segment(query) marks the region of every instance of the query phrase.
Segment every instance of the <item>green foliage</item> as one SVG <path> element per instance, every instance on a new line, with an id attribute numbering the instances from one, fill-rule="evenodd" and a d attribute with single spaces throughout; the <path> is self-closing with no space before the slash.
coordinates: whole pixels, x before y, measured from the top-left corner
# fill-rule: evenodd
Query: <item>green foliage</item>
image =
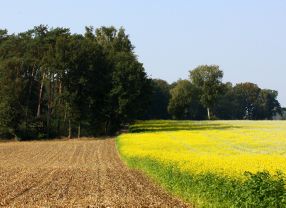
<path id="1" fill-rule="evenodd" d="M 0 82 L 1 86 L 0 93 L 0 116 L 1 134 L 6 133 L 26 139 L 44 137 L 93 135 L 114 133 L 124 124 L 142 116 L 149 101 L 150 87 L 150 82 L 144 70 L 143 66 L 138 60 L 133 50 L 134 48 L 122 27 L 118 30 L 113 27 L 102 27 L 94 31 L 93 27 L 86 27 L 85 35 L 71 34 L 69 28 L 54 28 L 50 29 L 44 24 L 22 33 L 9 35 L 6 30 L 0 30 Z"/>
<path id="2" fill-rule="evenodd" d="M 218 97 L 216 104 L 214 106 L 214 114 L 220 119 L 227 120 L 231 120 L 231 119 L 235 120 L 236 119 L 235 110 L 237 108 L 237 104 L 234 99 L 234 96 L 232 83 L 229 82 L 222 85 L 222 92 Z"/>
<path id="3" fill-rule="evenodd" d="M 243 183 L 241 187 L 240 192 L 237 196 L 236 203 L 235 203 L 237 207 L 258 207 L 265 208 L 272 207 L 281 208 L 286 206 L 286 202 L 285 175 L 281 172 L 278 171 L 275 175 L 271 175 L 267 171 L 259 172 L 255 174 L 248 172 L 244 173 L 247 178 Z"/>
<path id="4" fill-rule="evenodd" d="M 281 110 L 282 120 L 286 120 L 286 108 L 282 108 Z"/>
<path id="5" fill-rule="evenodd" d="M 228 119 L 270 119 L 277 114 L 283 114 L 277 98 L 278 93 L 272 90 L 260 89 L 257 85 L 250 83 L 239 84 L 234 87 L 222 83 L 223 72 L 215 65 L 201 65 L 189 73 L 191 81 L 181 80 L 170 85 L 162 80 L 152 80 L 148 78 L 143 66 L 138 60 L 129 37 L 123 28 L 105 27 L 98 28 L 86 27 L 85 35 L 77 34 L 71 34 L 69 28 L 49 28 L 45 25 L 40 25 L 30 30 L 17 34 L 8 34 L 7 30 L 0 30 L 0 127 L 0 134 L 10 137 L 16 137 L 20 135 L 24 139 L 41 137 L 112 134 L 122 127 L 136 119 L 167 119 L 171 117 L 181 119 L 205 119 L 207 111 L 209 118 Z"/>
<path id="6" fill-rule="evenodd" d="M 117 31 L 114 27 L 107 28 L 103 27 L 96 30 L 96 40 L 103 49 L 106 55 L 109 69 L 110 70 L 108 92 L 106 95 L 104 108 L 105 108 L 103 117 L 105 118 L 104 125 L 105 133 L 113 132 L 119 128 L 121 124 L 125 124 L 130 122 L 134 119 L 139 118 L 144 115 L 145 112 L 149 103 L 151 88 L 150 80 L 147 77 L 142 64 L 138 62 L 137 58 L 133 51 L 134 48 L 131 43 L 123 28 L 121 28 Z"/>
<path id="7" fill-rule="evenodd" d="M 277 99 L 278 95 L 278 92 L 273 90 L 266 89 L 262 89 L 259 95 L 258 102 L 257 114 L 257 118 L 260 119 L 265 119 L 263 118 L 271 119 L 277 114 L 282 114 L 282 110 L 280 104 Z"/>
<path id="8" fill-rule="evenodd" d="M 169 102 L 168 109 L 169 113 L 176 119 L 203 119 L 204 117 L 203 108 L 201 104 L 199 102 L 199 98 L 200 94 L 199 89 L 195 87 L 192 83 L 187 80 L 179 80 L 176 84 L 170 91 L 171 97 Z"/>
<path id="9" fill-rule="evenodd" d="M 146 158 L 122 158 L 130 167 L 144 171 L 158 183 L 168 190 L 171 193 L 181 197 L 188 202 L 198 207 L 212 207 L 227 208 L 232 207 L 243 208 L 247 208 L 251 207 L 256 208 L 264 207 L 271 208 L 281 208 L 286 206 L 286 202 L 285 175 L 279 172 L 275 175 L 271 175 L 266 171 L 255 173 L 246 172 L 243 180 L 238 180 L 220 176 L 211 173 L 205 174 L 198 174 L 196 175 L 180 171 L 176 166 L 176 164 L 170 165 L 160 164 L 159 162 Z M 117 146 L 120 153 L 120 143 L 117 139 Z"/>
<path id="10" fill-rule="evenodd" d="M 150 106 L 144 117 L 144 119 L 166 119 L 170 118 L 170 116 L 168 112 L 168 107 L 170 96 L 170 88 L 169 84 L 165 81 L 160 79 L 152 79 L 151 82 L 151 87 L 152 89 L 150 102 Z"/>
<path id="11" fill-rule="evenodd" d="M 200 99 L 201 103 L 208 109 L 208 117 L 210 120 L 211 112 L 210 114 L 210 109 L 215 105 L 218 96 L 221 92 L 223 73 L 224 72 L 219 69 L 219 66 L 215 65 L 201 65 L 194 69 L 194 70 L 190 71 L 190 79 L 193 84 L 199 89 L 201 90 L 201 94 Z"/>
<path id="12" fill-rule="evenodd" d="M 236 118 L 241 119 L 272 119 L 275 114 L 277 113 L 281 114 L 281 108 L 279 103 L 277 100 L 278 93 L 276 91 L 264 89 L 260 89 L 256 84 L 250 83 L 241 83 L 234 86 L 233 91 L 231 97 L 234 101 L 235 105 L 234 112 L 233 112 Z"/>

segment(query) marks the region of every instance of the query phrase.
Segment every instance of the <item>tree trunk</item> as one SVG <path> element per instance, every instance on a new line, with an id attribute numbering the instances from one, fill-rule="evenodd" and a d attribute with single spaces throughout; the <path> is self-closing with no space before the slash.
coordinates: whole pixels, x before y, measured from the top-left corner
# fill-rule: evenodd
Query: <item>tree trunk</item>
<path id="1" fill-rule="evenodd" d="M 67 110 L 68 106 L 68 105 L 69 104 L 65 103 L 64 116 L 64 124 L 66 123 L 67 117 L 67 112 L 68 108 Z M 66 126 L 67 125 L 65 125 L 65 126 Z"/>
<path id="2" fill-rule="evenodd" d="M 39 97 L 37 111 L 37 117 L 40 117 L 41 111 L 41 104 L 43 89 L 45 76 L 44 72 L 43 74 L 41 84 L 39 93 Z"/>
<path id="3" fill-rule="evenodd" d="M 109 118 L 105 123 L 105 134 L 108 135 L 109 133 L 109 125 L 110 123 Z"/>
<path id="4" fill-rule="evenodd" d="M 69 118 L 68 125 L 68 138 L 71 139 L 71 120 Z"/>
<path id="5" fill-rule="evenodd" d="M 48 101 L 48 105 L 47 120 L 47 131 L 48 137 L 50 137 L 51 121 L 51 107 L 52 103 L 51 98 L 52 100 L 52 93 L 51 76 L 50 74 L 49 81 L 49 86 Z"/>
<path id="6" fill-rule="evenodd" d="M 64 132 L 67 128 L 67 109 L 68 111 L 67 107 L 68 109 L 68 105 L 65 101 L 64 114 L 63 126 Z"/>
<path id="7" fill-rule="evenodd" d="M 35 69 L 36 67 L 34 63 L 31 76 L 29 82 L 29 87 L 27 99 L 26 103 L 25 116 L 25 132 L 26 130 L 25 134 L 27 133 L 28 125 L 28 111 L 30 103 L 31 95 L 32 91 L 32 87 L 34 79 Z"/>
<path id="8" fill-rule="evenodd" d="M 57 123 L 57 136 L 60 136 L 61 134 L 61 122 L 59 117 L 58 116 Z"/>
<path id="9" fill-rule="evenodd" d="M 78 140 L 81 136 L 81 122 L 79 122 L 78 129 Z"/>
<path id="10" fill-rule="evenodd" d="M 211 120 L 210 109 L 208 106 L 207 110 L 208 116 L 208 120 Z"/>
<path id="11" fill-rule="evenodd" d="M 61 133 L 61 126 L 62 112 L 59 112 L 59 110 L 56 111 L 58 111 L 57 115 L 58 113 L 57 118 L 58 118 L 57 121 L 57 134 L 60 135 Z M 56 108 L 61 110 L 62 106 L 61 103 L 62 105 L 61 101 L 62 89 L 62 85 L 60 80 L 59 83 L 59 91 L 58 91 L 60 99 L 59 98 L 58 104 L 58 108 Z"/>

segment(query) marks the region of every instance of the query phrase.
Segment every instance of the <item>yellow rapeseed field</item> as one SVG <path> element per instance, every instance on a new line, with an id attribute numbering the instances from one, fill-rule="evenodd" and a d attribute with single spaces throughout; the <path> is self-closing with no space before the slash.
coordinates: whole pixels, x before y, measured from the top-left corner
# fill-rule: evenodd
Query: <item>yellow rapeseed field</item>
<path id="1" fill-rule="evenodd" d="M 127 158 L 145 158 L 157 161 L 167 165 L 170 164 L 174 165 L 183 171 L 195 174 L 213 173 L 239 179 L 246 170 L 253 173 L 266 170 L 274 174 L 278 169 L 286 173 L 286 121 L 181 121 L 146 121 L 135 124 L 131 130 L 138 133 L 130 133 L 121 135 L 118 140 L 120 147 L 120 153 Z"/>

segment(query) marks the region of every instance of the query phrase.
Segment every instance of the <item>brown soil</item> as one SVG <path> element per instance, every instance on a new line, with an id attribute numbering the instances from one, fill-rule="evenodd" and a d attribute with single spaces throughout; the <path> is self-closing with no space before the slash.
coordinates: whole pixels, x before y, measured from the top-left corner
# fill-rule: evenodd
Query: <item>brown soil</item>
<path id="1" fill-rule="evenodd" d="M 152 182 L 139 171 L 131 170 L 124 165 L 120 159 L 117 152 L 114 139 L 96 140 L 84 139 L 82 140 L 52 141 L 28 142 L 16 142 L 0 143 L 0 207 L 109 207 L 185 207 L 189 206 L 177 199 L 172 197 Z"/>

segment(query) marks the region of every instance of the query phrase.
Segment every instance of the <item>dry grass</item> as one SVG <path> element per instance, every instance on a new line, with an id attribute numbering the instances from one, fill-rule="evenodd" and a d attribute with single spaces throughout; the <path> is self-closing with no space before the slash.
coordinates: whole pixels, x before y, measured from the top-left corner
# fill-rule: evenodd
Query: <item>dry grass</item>
<path id="1" fill-rule="evenodd" d="M 9 207 L 109 207 L 143 207 L 151 206 L 160 207 L 184 207 L 186 205 L 180 201 L 171 197 L 151 182 L 140 172 L 128 169 L 121 161 L 117 153 L 113 139 L 97 140 L 86 139 L 82 140 L 54 141 L 24 142 L 10 142 L 0 143 L 0 206 Z"/>

